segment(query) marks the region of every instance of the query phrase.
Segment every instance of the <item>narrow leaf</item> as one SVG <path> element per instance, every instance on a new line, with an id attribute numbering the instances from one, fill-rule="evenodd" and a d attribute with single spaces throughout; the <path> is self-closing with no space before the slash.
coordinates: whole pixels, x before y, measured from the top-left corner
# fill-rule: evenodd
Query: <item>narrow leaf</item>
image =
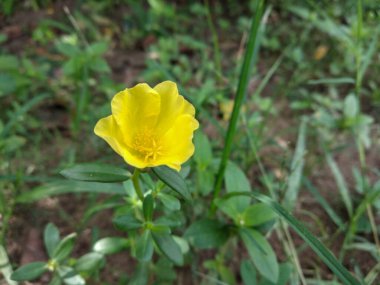
<path id="1" fill-rule="evenodd" d="M 183 263 L 183 256 L 180 248 L 178 244 L 174 241 L 173 237 L 169 234 L 164 232 L 158 232 L 152 231 L 152 236 L 156 244 L 162 253 L 170 260 L 177 265 L 182 265 Z"/>
<path id="2" fill-rule="evenodd" d="M 130 215 L 125 215 L 119 216 L 113 219 L 113 223 L 117 229 L 124 231 L 126 231 L 138 229 L 142 227 L 142 222 L 135 218 L 133 215 L 129 214 Z"/>
<path id="3" fill-rule="evenodd" d="M 58 261 L 62 261 L 68 257 L 71 253 L 74 247 L 74 243 L 77 236 L 76 233 L 72 233 L 61 240 L 56 247 L 52 254 L 53 258 L 57 260 Z"/>
<path id="4" fill-rule="evenodd" d="M 129 246 L 129 242 L 126 238 L 116 237 L 108 237 L 101 239 L 96 242 L 93 247 L 93 250 L 97 252 L 105 255 L 118 253 L 119 252 L 125 249 Z"/>
<path id="5" fill-rule="evenodd" d="M 328 84 L 334 85 L 335 84 L 355 84 L 355 80 L 352 78 L 346 77 L 342 77 L 344 78 L 326 78 L 314 80 L 310 80 L 309 79 L 308 84 L 312 85 L 316 85 L 323 84 L 323 85 Z"/>
<path id="6" fill-rule="evenodd" d="M 143 212 L 145 220 L 146 221 L 152 221 L 153 214 L 153 210 L 154 204 L 153 198 L 151 194 L 149 194 L 144 198 L 143 205 Z"/>
<path id="7" fill-rule="evenodd" d="M 178 172 L 166 166 L 158 166 L 160 167 L 156 167 L 152 168 L 153 171 L 158 178 L 175 191 L 179 194 L 186 200 L 190 201 L 192 199 L 190 193 L 184 180 Z"/>
<path id="8" fill-rule="evenodd" d="M 295 151 L 291 165 L 290 174 L 288 181 L 288 186 L 285 195 L 284 200 L 285 198 L 285 204 L 289 209 L 293 208 L 298 195 L 299 190 L 301 182 L 303 166 L 304 164 L 304 157 L 306 145 L 305 139 L 306 137 L 306 129 L 307 123 L 306 119 L 302 119 L 301 125 L 300 126 L 299 133 L 297 141 L 297 145 Z"/>
<path id="9" fill-rule="evenodd" d="M 62 170 L 60 174 L 69 179 L 82 181 L 103 182 L 107 183 L 112 182 L 122 182 L 127 180 L 131 178 L 131 174 L 125 169 L 105 164 L 95 163 L 86 163 L 84 164 L 78 164 L 66 169 Z"/>
<path id="10" fill-rule="evenodd" d="M 15 281 L 29 281 L 34 280 L 41 276 L 42 274 L 48 270 L 46 264 L 46 262 L 34 262 L 23 266 L 14 271 L 11 276 L 11 279 Z"/>
<path id="11" fill-rule="evenodd" d="M 52 196 L 70 193 L 103 193 L 112 195 L 113 194 L 125 194 L 124 188 L 118 184 L 110 184 L 94 182 L 71 181 L 65 180 L 48 183 L 42 186 L 37 187 L 30 191 L 24 193 L 17 197 L 17 203 L 30 203 Z"/>
<path id="12" fill-rule="evenodd" d="M 60 239 L 60 235 L 58 230 L 56 226 L 54 224 L 50 223 L 45 227 L 44 234 L 44 243 L 49 256 L 50 257 L 54 256 L 53 255 L 53 253 L 56 248 L 58 244 Z"/>
<path id="13" fill-rule="evenodd" d="M 353 207 L 351 199 L 350 194 L 343 176 L 338 166 L 332 157 L 330 153 L 326 153 L 326 159 L 329 166 L 331 170 L 337 185 L 340 194 L 348 212 L 349 216 L 352 216 L 353 212 Z"/>
<path id="14" fill-rule="evenodd" d="M 136 256 L 138 260 L 145 262 L 150 261 L 152 257 L 154 249 L 153 244 L 151 233 L 149 230 L 146 230 L 142 235 L 137 237 L 138 239 L 136 245 Z"/>
<path id="15" fill-rule="evenodd" d="M 101 264 L 104 259 L 103 254 L 101 254 L 97 252 L 90 252 L 80 257 L 75 264 L 75 270 L 78 272 L 90 272 L 95 270 L 100 267 Z"/>
<path id="16" fill-rule="evenodd" d="M 344 224 L 341 218 L 330 205 L 326 200 L 313 185 L 312 185 L 310 181 L 305 179 L 304 183 L 306 187 L 311 193 L 314 197 L 324 209 L 329 216 L 339 228 L 343 228 Z"/>

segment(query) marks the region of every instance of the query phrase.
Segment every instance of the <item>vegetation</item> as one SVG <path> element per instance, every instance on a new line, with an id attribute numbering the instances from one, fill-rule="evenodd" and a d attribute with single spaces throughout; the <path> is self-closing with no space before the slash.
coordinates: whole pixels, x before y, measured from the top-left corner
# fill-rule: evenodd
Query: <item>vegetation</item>
<path id="1" fill-rule="evenodd" d="M 379 5 L 373 0 L 323 1 L 216 1 L 121 0 L 99 1 L 2 0 L 0 4 L 0 230 L 0 269 L 3 281 L 11 285 L 25 283 L 58 285 L 105 284 L 279 284 L 380 284 L 380 273 L 380 155 L 379 107 L 380 99 Z M 194 134 L 195 153 L 178 171 L 165 165 L 138 169 L 127 163 L 93 132 L 99 119 L 111 114 L 111 101 L 115 94 L 144 81 L 152 86 L 167 80 L 175 82 L 180 92 L 195 108 L 199 127 Z"/>

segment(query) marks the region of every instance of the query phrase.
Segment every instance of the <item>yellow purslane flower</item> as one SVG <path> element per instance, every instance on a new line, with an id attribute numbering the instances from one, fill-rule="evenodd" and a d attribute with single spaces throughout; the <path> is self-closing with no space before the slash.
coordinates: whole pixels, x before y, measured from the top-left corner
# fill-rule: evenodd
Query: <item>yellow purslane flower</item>
<path id="1" fill-rule="evenodd" d="M 116 94 L 111 103 L 112 115 L 101 119 L 97 123 L 94 130 L 95 134 L 104 139 L 112 148 L 116 152 L 129 164 L 137 168 L 155 167 L 156 166 L 165 165 L 179 171 L 182 164 L 190 158 L 194 152 L 194 146 L 192 142 L 193 132 L 199 127 L 199 123 L 195 118 L 195 110 L 193 106 L 179 94 L 176 83 L 169 81 L 165 81 L 152 88 L 146 83 L 138 84 L 132 88 L 128 88 Z"/>

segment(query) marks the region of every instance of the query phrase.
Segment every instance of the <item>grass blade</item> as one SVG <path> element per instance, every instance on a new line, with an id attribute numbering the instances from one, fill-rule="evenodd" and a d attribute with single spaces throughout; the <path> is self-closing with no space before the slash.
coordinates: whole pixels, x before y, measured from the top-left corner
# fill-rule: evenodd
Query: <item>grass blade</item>
<path id="1" fill-rule="evenodd" d="M 326 159 L 329 166 L 331 170 L 337 185 L 339 191 L 347 210 L 350 217 L 352 216 L 353 210 L 352 202 L 350 196 L 350 194 L 343 176 L 338 166 L 332 157 L 330 153 L 326 153 Z"/>
<path id="2" fill-rule="evenodd" d="M 330 84 L 332 85 L 337 84 L 355 84 L 355 80 L 353 78 L 347 77 L 343 77 L 339 78 L 324 78 L 320 79 L 310 80 L 307 82 L 309 85 L 318 85 L 323 84 L 321 85 Z"/>
<path id="3" fill-rule="evenodd" d="M 324 209 L 329 216 L 338 227 L 342 229 L 344 227 L 344 223 L 342 219 L 340 217 L 329 204 L 325 199 L 319 192 L 311 183 L 308 179 L 304 179 L 304 183 L 306 187 L 311 193 L 314 197 Z"/>
<path id="4" fill-rule="evenodd" d="M 229 156 L 231 151 L 234 137 L 241 107 L 246 94 L 249 81 L 249 77 L 252 69 L 252 65 L 254 58 L 254 53 L 258 46 L 258 33 L 264 8 L 264 0 L 259 0 L 255 9 L 256 13 L 252 20 L 251 28 L 247 47 L 239 80 L 238 87 L 233 109 L 230 120 L 225 140 L 225 145 L 223 151 L 215 184 L 214 193 L 214 201 L 218 196 L 222 187 L 224 174 Z M 216 210 L 216 206 L 213 202 L 209 213 L 214 214 Z"/>
<path id="5" fill-rule="evenodd" d="M 322 260 L 335 274 L 344 284 L 351 285 L 360 285 L 361 283 L 354 277 L 350 273 L 334 256 L 307 228 L 292 215 L 283 207 L 278 203 L 269 197 L 257 192 L 234 192 L 226 195 L 222 198 L 227 199 L 239 195 L 249 196 L 256 199 L 272 208 L 273 212 L 274 211 L 288 223 L 293 229 L 313 250 Z"/>
<path id="6" fill-rule="evenodd" d="M 285 199 L 284 203 L 289 209 L 293 208 L 297 198 L 301 182 L 303 166 L 304 164 L 304 157 L 306 145 L 306 133 L 307 119 L 303 118 L 301 123 L 298 137 L 297 144 L 294 155 L 291 165 L 291 170 L 290 175 L 288 181 L 288 186 L 285 195 Z"/>

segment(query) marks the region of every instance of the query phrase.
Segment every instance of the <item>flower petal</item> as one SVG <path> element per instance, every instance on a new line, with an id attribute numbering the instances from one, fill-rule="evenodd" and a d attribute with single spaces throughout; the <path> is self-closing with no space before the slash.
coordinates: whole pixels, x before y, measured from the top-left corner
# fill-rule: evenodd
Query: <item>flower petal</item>
<path id="1" fill-rule="evenodd" d="M 126 138 L 131 138 L 139 130 L 143 128 L 153 128 L 156 123 L 160 110 L 160 95 L 146 83 L 141 84 L 138 84 L 132 88 L 120 92 L 114 96 L 111 103 L 112 111 L 117 123 L 121 128 Z"/>
<path id="2" fill-rule="evenodd" d="M 176 83 L 169 81 L 165 81 L 152 88 L 157 91 L 161 98 L 161 106 L 160 113 L 157 120 L 156 128 L 156 132 L 159 136 L 163 134 L 170 129 L 173 123 L 179 115 L 188 114 L 194 116 L 195 114 L 195 110 L 193 106 L 189 102 L 185 100 L 183 96 L 179 95 L 178 89 Z"/>
<path id="3" fill-rule="evenodd" d="M 132 154 L 133 150 L 130 149 L 125 143 L 123 134 L 120 129 L 113 115 L 100 119 L 97 123 L 94 130 L 95 134 L 103 139 L 110 145 L 113 150 L 123 157 L 126 162 L 131 165 L 140 168 L 146 167 L 143 161 L 142 161 Z"/>
<path id="4" fill-rule="evenodd" d="M 172 127 L 165 134 L 160 140 L 161 148 L 161 153 L 160 159 L 157 160 L 158 165 L 162 165 L 164 164 L 177 170 L 179 170 L 181 165 L 186 161 L 193 155 L 194 151 L 194 144 L 192 143 L 193 133 L 199 126 L 198 121 L 191 115 L 186 114 L 184 115 L 180 115 L 172 125 Z"/>

